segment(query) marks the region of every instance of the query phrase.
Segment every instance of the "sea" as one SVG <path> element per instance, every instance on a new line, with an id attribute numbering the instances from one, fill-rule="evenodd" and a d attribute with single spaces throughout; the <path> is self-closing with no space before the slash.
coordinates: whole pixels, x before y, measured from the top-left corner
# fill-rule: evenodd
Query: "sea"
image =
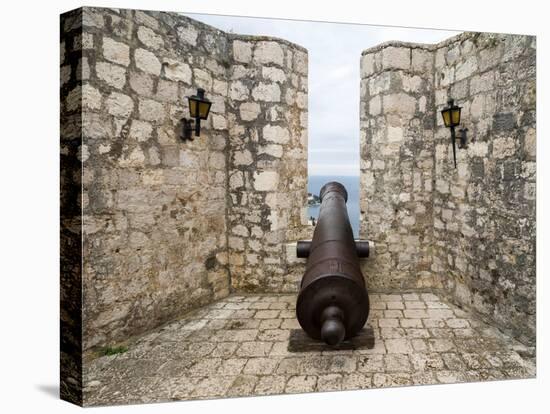
<path id="1" fill-rule="evenodd" d="M 359 176 L 308 176 L 308 192 L 319 196 L 319 193 L 322 186 L 328 182 L 332 181 L 336 181 L 344 185 L 348 193 L 347 210 L 353 232 L 355 238 L 359 238 L 359 218 L 360 214 L 359 201 Z M 314 206 L 309 206 L 309 216 L 318 219 L 320 205 L 316 205 Z"/>

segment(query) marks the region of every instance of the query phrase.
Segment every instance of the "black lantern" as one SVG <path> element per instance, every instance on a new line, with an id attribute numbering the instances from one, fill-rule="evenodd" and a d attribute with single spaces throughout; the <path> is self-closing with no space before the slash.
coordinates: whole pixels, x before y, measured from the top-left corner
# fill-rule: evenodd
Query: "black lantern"
<path id="1" fill-rule="evenodd" d="M 196 95 L 188 97 L 189 109 L 191 119 L 182 118 L 182 133 L 181 138 L 184 140 L 194 140 L 191 136 L 193 128 L 192 124 L 195 123 L 195 136 L 200 136 L 200 120 L 206 120 L 209 114 L 210 108 L 212 104 L 204 95 L 205 91 L 201 88 L 199 88 Z"/>
<path id="2" fill-rule="evenodd" d="M 445 126 L 451 129 L 451 136 L 453 148 L 453 156 L 455 168 L 456 168 L 456 138 L 455 127 L 460 124 L 461 116 L 461 111 L 462 107 L 455 105 L 453 99 L 449 99 L 448 106 L 441 111 L 441 115 L 442 115 Z M 459 139 L 460 139 L 459 148 L 461 149 L 466 148 L 467 134 L 468 128 L 463 128 L 459 130 L 460 134 Z"/>

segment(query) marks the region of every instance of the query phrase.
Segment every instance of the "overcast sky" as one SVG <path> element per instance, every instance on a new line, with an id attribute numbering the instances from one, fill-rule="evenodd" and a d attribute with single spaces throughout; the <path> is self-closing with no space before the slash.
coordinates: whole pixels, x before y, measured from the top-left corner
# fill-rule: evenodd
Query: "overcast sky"
<path id="1" fill-rule="evenodd" d="M 269 35 L 285 39 L 307 48 L 309 53 L 309 85 L 308 100 L 309 120 L 308 124 L 309 146 L 308 169 L 310 175 L 359 175 L 359 115 L 360 57 L 363 50 L 389 40 L 396 40 L 423 43 L 435 43 L 460 33 L 452 31 L 331 23 L 194 14 L 185 15 L 223 30 L 241 34 L 258 35 Z"/>

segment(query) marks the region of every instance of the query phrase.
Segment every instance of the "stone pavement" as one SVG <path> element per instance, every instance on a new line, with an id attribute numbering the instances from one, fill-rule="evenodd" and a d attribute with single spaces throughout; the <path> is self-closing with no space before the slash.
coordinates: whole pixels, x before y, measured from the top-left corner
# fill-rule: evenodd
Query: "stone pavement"
<path id="1" fill-rule="evenodd" d="M 358 339 L 335 350 L 306 339 L 295 317 L 295 295 L 265 295 L 231 296 L 200 309 L 129 344 L 129 350 L 122 354 L 100 357 L 86 364 L 84 378 L 85 405 L 102 405 L 153 402 L 176 400 L 359 389 L 398 386 L 526 378 L 535 377 L 534 351 L 445 301 L 433 293 L 414 292 L 399 294 L 371 294 L 371 311 L 367 325 Z"/>

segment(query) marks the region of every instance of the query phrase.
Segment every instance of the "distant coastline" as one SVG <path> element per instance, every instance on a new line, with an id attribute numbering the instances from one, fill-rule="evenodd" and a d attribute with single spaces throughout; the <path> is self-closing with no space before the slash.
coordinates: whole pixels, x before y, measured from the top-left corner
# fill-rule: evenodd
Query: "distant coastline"
<path id="1" fill-rule="evenodd" d="M 348 193 L 347 209 L 351 225 L 354 233 L 354 237 L 359 238 L 359 176 L 330 176 L 310 175 L 308 178 L 308 216 L 317 220 L 320 207 L 320 200 L 318 195 L 322 186 L 328 182 L 332 181 L 336 181 L 344 185 Z"/>
<path id="2" fill-rule="evenodd" d="M 307 196 L 308 206 L 316 206 L 320 205 L 321 201 L 319 197 L 315 194 L 309 193 L 308 191 L 308 198 Z"/>

